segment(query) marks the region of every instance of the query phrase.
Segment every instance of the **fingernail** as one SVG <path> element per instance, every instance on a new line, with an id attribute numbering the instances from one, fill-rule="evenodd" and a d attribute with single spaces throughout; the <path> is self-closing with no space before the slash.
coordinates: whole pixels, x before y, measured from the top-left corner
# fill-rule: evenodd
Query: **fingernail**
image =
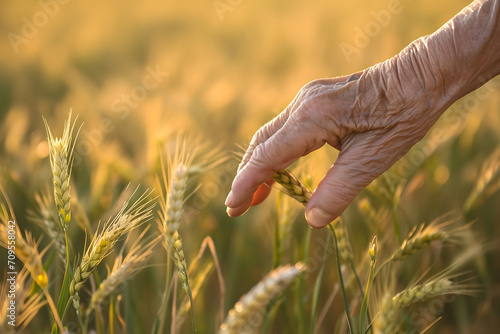
<path id="1" fill-rule="evenodd" d="M 323 227 L 330 223 L 330 215 L 329 215 L 322 209 L 318 207 L 315 207 L 306 212 L 306 219 L 309 225 L 313 228 L 318 229 Z"/>
<path id="2" fill-rule="evenodd" d="M 229 207 L 227 207 L 226 210 L 227 215 L 231 217 L 231 214 L 230 216 L 229 212 L 231 208 Z"/>
<path id="3" fill-rule="evenodd" d="M 233 198 L 232 200 L 233 195 L 232 194 L 232 190 L 231 190 L 228 195 L 225 201 L 225 205 L 229 207 L 231 206 L 232 202 Z"/>

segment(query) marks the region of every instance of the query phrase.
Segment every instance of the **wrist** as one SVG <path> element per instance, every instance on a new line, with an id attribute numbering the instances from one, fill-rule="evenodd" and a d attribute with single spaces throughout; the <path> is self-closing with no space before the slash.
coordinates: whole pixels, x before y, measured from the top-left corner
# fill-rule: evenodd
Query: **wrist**
<path id="1" fill-rule="evenodd" d="M 416 40 L 394 57 L 369 69 L 372 83 L 379 95 L 386 97 L 389 104 L 389 114 L 392 105 L 413 109 L 414 116 L 424 116 L 433 122 L 454 102 L 468 93 L 476 89 L 500 73 L 500 0 L 485 0 L 472 3 L 435 33 Z"/>
<path id="2" fill-rule="evenodd" d="M 500 73 L 500 0 L 484 0 L 474 2 L 459 13 L 436 32 L 421 39 L 424 46 L 420 56 L 424 60 L 435 77 L 439 78 L 441 91 L 447 96 L 451 97 L 453 102 L 481 86 Z"/>

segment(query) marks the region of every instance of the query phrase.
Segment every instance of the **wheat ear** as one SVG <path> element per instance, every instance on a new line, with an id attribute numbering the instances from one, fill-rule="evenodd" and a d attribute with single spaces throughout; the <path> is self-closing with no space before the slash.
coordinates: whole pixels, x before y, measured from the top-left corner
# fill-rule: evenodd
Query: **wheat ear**
<path id="1" fill-rule="evenodd" d="M 306 206 L 312 193 L 307 187 L 303 185 L 301 181 L 296 177 L 286 170 L 279 170 L 274 174 L 272 178 L 278 183 L 282 186 L 282 191 L 289 196 L 295 199 L 299 202 Z"/>
<path id="2" fill-rule="evenodd" d="M 182 238 L 177 230 L 182 220 L 183 206 L 185 199 L 185 193 L 188 175 L 188 166 L 181 160 L 190 160 L 183 157 L 183 153 L 175 156 L 174 161 L 169 161 L 169 166 L 172 171 L 167 176 L 162 160 L 163 179 L 163 183 L 168 189 L 166 195 L 163 191 L 161 194 L 161 211 L 158 223 L 162 230 L 164 237 L 164 245 L 169 255 L 174 262 L 178 270 L 179 277 L 182 283 L 182 287 L 186 294 L 191 295 L 187 271 L 187 266 L 182 245 Z M 172 165 L 176 164 L 174 169 Z"/>
<path id="3" fill-rule="evenodd" d="M 140 235 L 126 256 L 123 258 L 123 254 L 119 254 L 115 260 L 112 268 L 105 280 L 102 281 L 96 291 L 92 295 L 89 305 L 86 311 L 87 316 L 110 295 L 116 291 L 125 281 L 130 279 L 139 272 L 144 269 L 148 260 L 153 253 L 153 249 L 156 245 L 159 239 L 155 239 L 148 242 L 141 242 L 147 230 L 146 228 Z"/>
<path id="4" fill-rule="evenodd" d="M 95 234 L 80 263 L 76 269 L 72 280 L 70 284 L 69 290 L 75 309 L 79 310 L 79 299 L 78 292 L 81 288 L 87 279 L 100 262 L 111 252 L 116 242 L 129 232 L 144 223 L 152 217 L 152 209 L 154 205 L 153 201 L 147 199 L 151 192 L 146 191 L 137 201 L 128 208 L 129 201 L 125 202 L 122 208 L 114 218 L 108 221 L 100 232 Z"/>
<path id="5" fill-rule="evenodd" d="M 473 286 L 469 286 L 461 282 L 454 282 L 453 279 L 460 275 L 457 274 L 453 275 L 448 275 L 454 267 L 449 267 L 432 278 L 421 284 L 412 284 L 408 287 L 391 298 L 387 293 L 382 300 L 381 308 L 374 322 L 374 327 L 375 333 L 392 333 L 396 332 L 399 326 L 398 315 L 403 309 L 417 303 L 432 299 L 439 296 L 453 294 L 470 294 L 475 291 Z"/>
<path id="6" fill-rule="evenodd" d="M 181 236 L 177 230 L 182 222 L 183 206 L 187 197 L 185 193 L 188 179 L 189 170 L 192 159 L 186 152 L 186 144 L 185 140 L 179 148 L 179 140 L 176 145 L 175 153 L 168 156 L 167 164 L 166 168 L 162 157 L 161 159 L 162 179 L 157 182 L 161 191 L 160 196 L 160 214 L 157 222 L 164 239 L 163 244 L 166 249 L 169 256 L 176 265 L 178 273 L 183 289 L 186 293 L 191 303 L 191 311 L 193 332 L 196 331 L 192 301 L 192 295 L 188 275 L 188 269 L 183 249 Z M 169 295 L 170 269 L 170 262 L 167 263 L 167 276 L 165 288 L 164 300 L 166 301 Z M 166 321 L 166 308 L 164 305 L 160 321 L 159 330 L 163 331 Z"/>
<path id="7" fill-rule="evenodd" d="M 306 269 L 304 265 L 300 262 L 295 265 L 287 265 L 279 267 L 273 270 L 237 302 L 229 312 L 224 322 L 220 327 L 219 334 L 234 334 L 255 332 L 262 322 L 262 318 L 265 312 L 265 308 L 269 301 L 280 293 L 294 280 L 297 275 Z"/>
<path id="8" fill-rule="evenodd" d="M 188 296 L 191 296 L 191 292 L 189 284 L 187 269 L 187 265 L 183 249 L 182 239 L 178 231 L 176 231 L 172 234 L 173 248 L 174 252 L 173 253 L 174 261 L 176 265 L 183 290 L 185 291 Z"/>
<path id="9" fill-rule="evenodd" d="M 54 191 L 54 196 L 62 227 L 66 230 L 71 219 L 70 202 L 70 183 L 71 169 L 73 160 L 72 155 L 75 142 L 72 137 L 76 122 L 76 118 L 72 124 L 71 121 L 72 114 L 70 110 L 68 119 L 65 122 L 62 138 L 54 137 L 46 119 L 43 118 L 45 125 L 48 139 L 50 162 L 52 171 Z"/>
<path id="10" fill-rule="evenodd" d="M 462 232 L 471 225 L 467 225 L 454 227 L 456 220 L 452 219 L 450 220 L 447 215 L 435 220 L 426 226 L 423 224 L 418 227 L 414 227 L 412 231 L 408 235 L 401 245 L 392 255 L 390 259 L 392 261 L 401 261 L 405 259 L 409 256 L 415 254 L 428 247 L 434 241 L 442 241 L 455 242 L 460 232 Z"/>
<path id="11" fill-rule="evenodd" d="M 188 168 L 181 161 L 175 169 L 170 179 L 169 186 L 169 191 L 167 197 L 167 202 L 166 213 L 167 219 L 165 219 L 165 222 L 169 231 L 177 231 L 182 219 L 182 211 L 183 205 L 185 198 L 185 194 L 187 182 L 187 176 Z"/>
<path id="12" fill-rule="evenodd" d="M 416 303 L 436 297 L 441 295 L 453 293 L 456 289 L 453 282 L 445 278 L 430 281 L 423 284 L 413 286 L 402 291 L 393 297 L 393 301 L 398 307 L 403 308 Z"/>
<path id="13" fill-rule="evenodd" d="M 307 205 L 312 193 L 298 178 L 286 170 L 281 170 L 274 173 L 273 179 L 283 187 L 280 190 L 289 196 L 295 199 L 304 205 Z M 348 236 L 346 226 L 340 218 L 338 218 L 333 222 L 331 224 L 336 234 L 340 255 L 348 264 L 353 258 L 352 248 Z"/>
<path id="14" fill-rule="evenodd" d="M 393 301 L 391 294 L 387 293 L 383 296 L 381 303 L 379 311 L 375 319 L 372 327 L 375 334 L 388 334 L 397 333 L 397 328 L 399 327 L 398 316 L 400 309 Z"/>

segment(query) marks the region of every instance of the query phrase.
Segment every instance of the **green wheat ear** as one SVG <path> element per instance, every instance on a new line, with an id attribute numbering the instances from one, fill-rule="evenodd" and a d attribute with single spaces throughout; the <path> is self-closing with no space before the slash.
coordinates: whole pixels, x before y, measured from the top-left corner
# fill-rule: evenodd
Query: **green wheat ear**
<path id="1" fill-rule="evenodd" d="M 73 151 L 77 134 L 74 141 L 73 137 L 72 139 L 77 117 L 71 122 L 72 114 L 71 110 L 65 123 L 62 137 L 54 137 L 45 117 L 43 119 L 45 124 L 48 140 L 49 151 L 53 180 L 54 192 L 54 196 L 61 224 L 65 231 L 68 227 L 71 219 L 70 200 L 70 183 L 71 171 L 73 160 Z"/>
<path id="2" fill-rule="evenodd" d="M 145 191 L 131 206 L 129 203 L 130 199 L 126 201 L 121 209 L 114 218 L 109 220 L 98 233 L 96 232 L 93 237 L 91 242 L 76 269 L 69 287 L 70 295 L 73 301 L 74 309 L 79 310 L 79 297 L 78 292 L 95 269 L 104 258 L 109 255 L 116 243 L 124 236 L 147 221 L 152 217 L 152 210 L 155 204 L 153 200 L 147 200 L 151 193 L 150 191 Z"/>

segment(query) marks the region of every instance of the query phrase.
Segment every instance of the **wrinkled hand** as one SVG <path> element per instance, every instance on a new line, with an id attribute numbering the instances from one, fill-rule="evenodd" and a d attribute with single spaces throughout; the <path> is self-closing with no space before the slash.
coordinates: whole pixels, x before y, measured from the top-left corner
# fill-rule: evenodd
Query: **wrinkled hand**
<path id="1" fill-rule="evenodd" d="M 302 88 L 296 97 L 284 111 L 257 131 L 244 155 L 226 202 L 229 216 L 239 216 L 249 208 L 253 194 L 259 185 L 263 183 L 278 170 L 285 168 L 299 158 L 321 147 L 326 143 L 339 150 L 339 157 L 315 190 L 306 208 L 306 217 L 310 226 L 316 228 L 324 227 L 342 213 L 360 191 L 401 157 L 425 134 L 437 117 L 421 117 L 423 112 L 428 110 L 430 101 L 423 98 L 422 89 L 414 88 L 411 81 L 407 87 L 393 86 L 390 92 L 381 84 L 381 80 L 395 85 L 399 80 L 395 77 L 381 77 L 383 64 L 374 68 L 346 77 L 313 81 Z M 413 93 L 409 100 L 403 93 L 409 90 Z"/>
<path id="2" fill-rule="evenodd" d="M 500 73 L 500 56 L 499 29 L 500 5 L 498 0 L 475 1 L 434 34 L 414 41 L 398 55 L 366 70 L 349 76 L 314 81 L 304 86 L 284 111 L 256 132 L 242 160 L 226 201 L 229 216 L 240 216 L 250 207 L 253 192 L 278 170 L 285 168 L 301 157 L 321 147 L 326 143 L 339 150 L 339 157 L 318 185 L 306 208 L 306 218 L 312 228 L 322 228 L 341 214 L 361 190 L 403 156 L 416 142 L 420 140 L 439 117 L 454 101 L 485 83 L 489 79 Z"/>

